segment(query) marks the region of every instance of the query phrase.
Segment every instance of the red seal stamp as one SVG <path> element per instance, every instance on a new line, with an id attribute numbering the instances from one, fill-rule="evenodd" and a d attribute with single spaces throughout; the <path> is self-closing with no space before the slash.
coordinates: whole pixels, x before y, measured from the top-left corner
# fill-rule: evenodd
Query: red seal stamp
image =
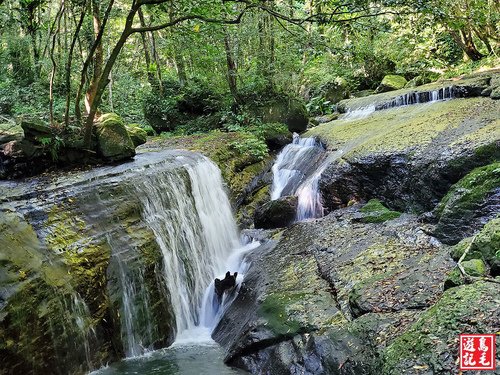
<path id="1" fill-rule="evenodd" d="M 496 364 L 496 343 L 494 334 L 460 334 L 460 370 L 464 371 L 467 370 L 495 370 Z"/>

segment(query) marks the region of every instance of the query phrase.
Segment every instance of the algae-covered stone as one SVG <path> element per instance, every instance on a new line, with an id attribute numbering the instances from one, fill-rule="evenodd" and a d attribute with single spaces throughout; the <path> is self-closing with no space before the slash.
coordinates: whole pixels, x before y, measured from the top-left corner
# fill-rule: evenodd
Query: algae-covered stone
<path id="1" fill-rule="evenodd" d="M 464 270 L 469 276 L 478 277 L 485 276 L 487 273 L 486 266 L 483 261 L 484 260 L 478 259 L 472 259 L 467 261 L 464 261 L 460 264 L 463 266 Z"/>
<path id="2" fill-rule="evenodd" d="M 500 259 L 500 218 L 495 218 L 487 223 L 475 237 L 469 237 L 461 241 L 452 248 L 451 255 L 454 260 L 458 261 L 466 250 L 469 249 L 464 259 L 465 260 L 478 259 L 482 259 L 491 266 L 498 260 Z"/>
<path id="3" fill-rule="evenodd" d="M 498 284 L 486 282 L 478 282 L 447 290 L 435 305 L 423 313 L 417 321 L 405 332 L 390 344 L 382 353 L 383 368 L 381 374 L 391 375 L 410 374 L 416 373 L 415 369 L 421 369 L 429 374 L 444 373 L 455 373 L 457 369 L 456 361 L 459 347 L 457 343 L 459 333 L 489 333 L 498 331 L 498 318 L 500 314 L 500 305 L 498 301 Z"/>
<path id="4" fill-rule="evenodd" d="M 105 158 L 112 161 L 116 161 L 129 158 L 135 155 L 135 148 L 130 136 L 122 119 L 117 115 L 113 113 L 109 113 L 101 116 L 98 121 L 97 129 L 96 127 L 99 153 Z"/>
<path id="5" fill-rule="evenodd" d="M 500 205 L 500 163 L 496 162 L 486 166 L 477 168 L 472 171 L 450 188 L 449 192 L 445 196 L 438 205 L 435 212 L 439 220 L 435 232 L 436 236 L 446 243 L 455 243 L 459 241 L 463 238 L 471 235 L 477 230 L 480 225 L 495 216 Z"/>
<path id="6" fill-rule="evenodd" d="M 496 100 L 500 99 L 500 86 L 492 90 L 491 95 L 490 93 L 490 98 Z"/>
<path id="7" fill-rule="evenodd" d="M 378 199 L 372 199 L 364 205 L 360 210 L 364 214 L 360 221 L 367 223 L 379 223 L 394 219 L 399 217 L 402 213 L 395 211 L 393 211 L 384 206 Z"/>
<path id="8" fill-rule="evenodd" d="M 298 200 L 296 196 L 285 196 L 269 202 L 259 207 L 255 210 L 254 223 L 256 228 L 270 229 L 289 226 L 294 221 L 296 214 Z"/>
<path id="9" fill-rule="evenodd" d="M 383 79 L 376 91 L 381 93 L 390 91 L 397 90 L 404 88 L 407 83 L 407 81 L 404 77 L 397 75 L 386 75 Z"/>
<path id="10" fill-rule="evenodd" d="M 17 141 L 21 140 L 24 136 L 24 132 L 22 128 L 19 124 L 14 121 L 6 122 L 0 123 L 0 145 L 12 141 Z"/>
<path id="11" fill-rule="evenodd" d="M 147 132 L 137 124 L 130 124 L 125 126 L 131 139 L 135 147 L 137 147 L 147 142 Z"/>

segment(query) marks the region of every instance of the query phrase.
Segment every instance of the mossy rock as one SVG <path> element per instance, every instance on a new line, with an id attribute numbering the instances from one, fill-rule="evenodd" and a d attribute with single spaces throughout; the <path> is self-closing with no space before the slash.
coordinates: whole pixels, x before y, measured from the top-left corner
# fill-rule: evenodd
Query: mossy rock
<path id="1" fill-rule="evenodd" d="M 464 260 L 481 259 L 491 265 L 500 259 L 500 218 L 496 218 L 489 221 L 475 237 L 469 237 L 461 241 L 452 248 L 451 255 L 454 260 L 458 261 L 466 250 L 470 247 Z"/>
<path id="2" fill-rule="evenodd" d="M 130 124 L 125 126 L 131 139 L 134 145 L 134 147 L 137 147 L 147 142 L 147 132 L 138 124 Z"/>
<path id="3" fill-rule="evenodd" d="M 117 161 L 130 158 L 135 155 L 135 148 L 122 118 L 113 113 L 108 113 L 100 117 L 96 129 L 99 153 L 106 159 L 113 161 Z"/>
<path id="4" fill-rule="evenodd" d="M 297 196 L 285 196 L 269 202 L 257 208 L 254 215 L 254 222 L 255 228 L 270 229 L 285 227 L 289 225 L 295 220 L 298 201 Z"/>
<path id="5" fill-rule="evenodd" d="M 493 89 L 490 95 L 490 98 L 496 100 L 500 99 L 500 87 L 495 87 L 497 88 Z"/>
<path id="6" fill-rule="evenodd" d="M 17 141 L 21 140 L 24 136 L 24 132 L 22 128 L 19 124 L 14 121 L 8 122 L 0 123 L 0 145 L 12 141 Z"/>
<path id="7" fill-rule="evenodd" d="M 386 75 L 383 79 L 376 91 L 380 93 L 385 92 L 396 90 L 403 89 L 407 83 L 407 81 L 404 77 L 397 75 Z"/>
<path id="8" fill-rule="evenodd" d="M 479 224 L 490 218 L 495 211 L 497 199 L 495 198 L 500 188 L 500 161 L 486 166 L 477 168 L 472 171 L 451 187 L 449 191 L 441 201 L 437 207 L 435 213 L 439 221 L 436 227 L 435 233 L 438 238 L 444 242 L 453 244 L 465 237 L 473 234 Z"/>
<path id="9" fill-rule="evenodd" d="M 458 356 L 458 347 L 457 342 L 459 333 L 488 333 L 495 332 L 498 328 L 498 316 L 500 316 L 500 306 L 498 302 L 498 284 L 486 282 L 477 282 L 447 290 L 435 305 L 423 313 L 415 323 L 400 336 L 391 343 L 382 353 L 383 368 L 380 373 L 386 375 L 398 375 L 408 373 L 416 373 L 415 369 L 419 368 L 430 374 L 437 373 L 455 373 L 457 368 L 455 361 Z"/>
<path id="10" fill-rule="evenodd" d="M 25 136 L 31 138 L 50 135 L 52 134 L 52 130 L 49 124 L 40 119 L 24 117 L 20 118 L 20 125 L 24 131 Z"/>
<path id="11" fill-rule="evenodd" d="M 384 206 L 378 199 L 372 199 L 366 203 L 360 210 L 364 215 L 361 220 L 362 222 L 367 223 L 380 223 L 397 218 L 401 216 L 401 212 L 393 211 Z"/>

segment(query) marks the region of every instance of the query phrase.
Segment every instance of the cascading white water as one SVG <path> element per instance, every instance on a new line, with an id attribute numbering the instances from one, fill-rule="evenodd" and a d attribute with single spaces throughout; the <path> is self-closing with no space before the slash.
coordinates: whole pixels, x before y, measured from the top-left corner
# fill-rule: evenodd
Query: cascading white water
<path id="1" fill-rule="evenodd" d="M 375 112 L 376 108 L 375 105 L 368 105 L 370 106 L 361 107 L 353 110 L 349 109 L 348 110 L 342 117 L 342 119 L 346 120 L 350 120 L 366 118 L 367 117 L 374 112 Z"/>
<path id="2" fill-rule="evenodd" d="M 301 138 L 294 132 L 293 142 L 289 144 L 279 153 L 275 162 L 272 168 L 273 176 L 273 182 L 271 190 L 271 199 L 274 200 L 285 195 L 294 195 L 301 182 L 305 179 L 307 175 L 322 157 L 324 150 L 315 138 Z"/>
<path id="3" fill-rule="evenodd" d="M 224 273 L 226 261 L 234 250 L 239 247 L 238 232 L 229 201 L 223 187 L 220 171 L 212 162 L 205 158 L 194 165 L 186 163 L 183 171 L 175 170 L 150 176 L 136 186 L 143 206 L 143 217 L 153 231 L 157 242 L 163 254 L 165 284 L 170 292 L 171 303 L 176 321 L 176 331 L 178 335 L 185 331 L 194 330 L 201 325 L 199 317 L 206 288 L 216 276 Z"/>

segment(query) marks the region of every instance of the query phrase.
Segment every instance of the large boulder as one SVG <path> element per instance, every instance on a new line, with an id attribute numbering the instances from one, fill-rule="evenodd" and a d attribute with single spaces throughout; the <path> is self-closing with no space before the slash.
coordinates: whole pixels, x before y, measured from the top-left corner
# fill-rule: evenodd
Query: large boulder
<path id="1" fill-rule="evenodd" d="M 21 140 L 24 136 L 24 132 L 22 128 L 19 124 L 14 121 L 8 121 L 0 123 L 0 145 L 12 141 L 17 141 Z"/>
<path id="2" fill-rule="evenodd" d="M 435 211 L 438 221 L 434 234 L 444 242 L 453 244 L 459 241 L 463 238 L 473 234 L 487 222 L 498 214 L 500 207 L 500 162 L 496 162 L 483 167 L 476 168 L 451 187 L 449 191 L 441 201 Z"/>
<path id="3" fill-rule="evenodd" d="M 252 104 L 248 107 L 251 113 L 265 123 L 283 123 L 287 125 L 289 131 L 299 133 L 306 130 L 309 121 L 309 117 L 304 103 L 297 99 L 290 97 L 276 94 L 276 96 L 259 104 Z"/>
<path id="4" fill-rule="evenodd" d="M 407 81 L 404 77 L 397 75 L 386 75 L 378 87 L 376 91 L 379 93 L 403 89 L 407 83 Z"/>
<path id="5" fill-rule="evenodd" d="M 98 145 L 98 150 L 101 156 L 110 161 L 117 161 L 130 158 L 135 155 L 135 148 L 123 120 L 117 114 L 111 113 L 102 115 L 98 120 L 98 123 L 96 129 Z"/>
<path id="6" fill-rule="evenodd" d="M 20 125 L 23 130 L 26 137 L 32 139 L 43 137 L 50 137 L 53 133 L 52 129 L 49 124 L 40 119 L 24 117 L 20 120 Z"/>
<path id="7" fill-rule="evenodd" d="M 386 344 L 394 340 L 442 295 L 442 285 L 447 273 L 454 265 L 445 248 L 425 232 L 416 221 L 416 217 L 408 215 L 381 224 L 359 223 L 355 219 L 359 211 L 359 205 L 338 211 L 318 220 L 298 223 L 273 236 L 273 240 L 249 255 L 250 268 L 247 272 L 239 293 L 232 305 L 227 309 L 212 336 L 226 349 L 225 362 L 256 374 L 264 373 L 279 374 L 301 373 L 312 374 L 379 374 L 382 364 L 378 359 Z"/>
<path id="8" fill-rule="evenodd" d="M 298 200 L 297 196 L 285 196 L 287 197 L 282 197 L 264 204 L 255 210 L 254 221 L 255 228 L 270 229 L 284 227 L 288 226 L 295 220 Z"/>

